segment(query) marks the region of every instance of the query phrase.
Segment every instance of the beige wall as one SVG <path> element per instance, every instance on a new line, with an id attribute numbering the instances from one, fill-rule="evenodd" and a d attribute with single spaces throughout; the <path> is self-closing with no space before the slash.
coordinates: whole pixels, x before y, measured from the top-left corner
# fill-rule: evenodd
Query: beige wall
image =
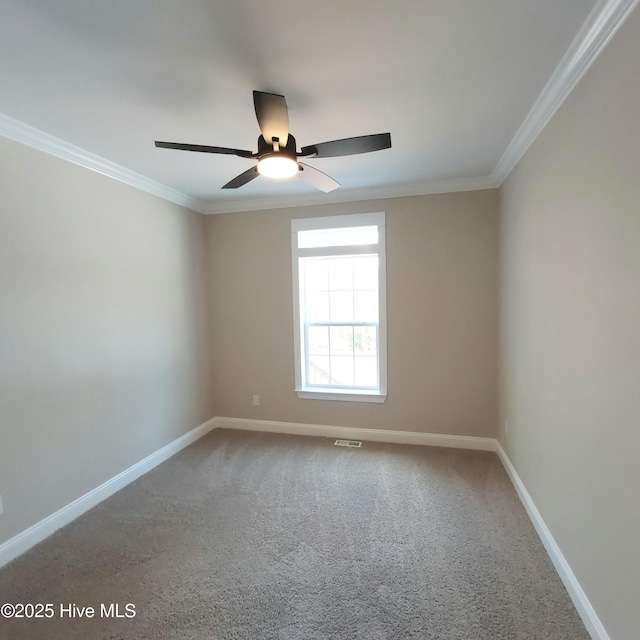
<path id="1" fill-rule="evenodd" d="M 542 515 L 613 640 L 637 640 L 640 628 L 640 501 L 640 83 L 640 11 L 635 11 L 531 148 L 501 189 L 502 342 L 501 371 L 502 418 L 509 421 L 509 433 L 500 437 Z"/>
<path id="2" fill-rule="evenodd" d="M 18 144 L 0 138 L 0 486 L 5 512 L 0 518 L 0 544 L 214 415 L 210 398 L 208 331 L 206 316 L 203 217 L 111 179 Z"/>
<path id="3" fill-rule="evenodd" d="M 292 422 L 478 436 L 495 436 L 497 417 L 497 191 L 472 192 L 209 216 L 206 221 L 209 263 L 215 407 L 218 415 Z M 290 222 L 292 218 L 367 212 L 386 211 L 388 339 L 388 397 L 384 404 L 298 399 L 294 391 L 293 325 Z M 261 406 L 251 406 L 252 394 L 260 394 Z"/>

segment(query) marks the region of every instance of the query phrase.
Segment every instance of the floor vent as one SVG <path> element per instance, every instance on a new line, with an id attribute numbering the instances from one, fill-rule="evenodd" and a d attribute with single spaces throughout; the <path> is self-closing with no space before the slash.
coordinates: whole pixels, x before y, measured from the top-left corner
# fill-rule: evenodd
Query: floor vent
<path id="1" fill-rule="evenodd" d="M 337 439 L 334 444 L 337 446 L 343 446 L 348 447 L 359 448 L 362 446 L 362 442 L 360 441 L 345 440 Z"/>

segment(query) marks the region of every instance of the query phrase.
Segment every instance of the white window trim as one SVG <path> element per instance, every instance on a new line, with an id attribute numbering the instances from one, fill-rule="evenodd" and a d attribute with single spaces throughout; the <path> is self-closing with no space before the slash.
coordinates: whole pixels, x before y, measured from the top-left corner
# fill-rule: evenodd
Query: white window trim
<path id="1" fill-rule="evenodd" d="M 294 310 L 295 390 L 299 398 L 377 403 L 385 402 L 387 394 L 387 352 L 386 303 L 386 247 L 385 212 L 370 213 L 291 220 L 292 256 L 292 275 Z M 299 258 L 315 255 L 371 253 L 372 246 L 338 247 L 326 249 L 298 249 L 298 231 L 364 226 L 380 226 L 379 241 L 375 248 L 379 261 L 379 277 L 378 281 L 379 301 L 378 344 L 379 376 L 379 390 L 360 390 L 338 389 L 334 387 L 305 387 L 303 381 L 301 344 L 302 322 L 301 304 L 299 290 Z"/>

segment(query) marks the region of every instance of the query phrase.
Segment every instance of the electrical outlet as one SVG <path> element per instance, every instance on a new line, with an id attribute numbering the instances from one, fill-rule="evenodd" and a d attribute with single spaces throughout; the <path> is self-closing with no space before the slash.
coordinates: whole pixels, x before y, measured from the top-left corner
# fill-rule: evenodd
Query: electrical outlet
<path id="1" fill-rule="evenodd" d="M 252 404 L 255 406 L 259 406 L 260 404 L 260 396 L 258 395 L 253 395 Z"/>
<path id="2" fill-rule="evenodd" d="M 2 497 L 0 494 L 0 515 L 4 514 L 3 513 L 3 508 Z"/>

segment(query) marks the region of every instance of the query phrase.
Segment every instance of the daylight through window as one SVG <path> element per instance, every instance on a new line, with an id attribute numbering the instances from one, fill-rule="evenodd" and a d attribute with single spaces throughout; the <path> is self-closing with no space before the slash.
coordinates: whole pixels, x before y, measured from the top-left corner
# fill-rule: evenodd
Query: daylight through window
<path id="1" fill-rule="evenodd" d="M 384 213 L 376 213 L 293 220 L 292 228 L 296 370 L 296 391 L 300 397 L 383 402 L 386 395 L 385 256 Z"/>

